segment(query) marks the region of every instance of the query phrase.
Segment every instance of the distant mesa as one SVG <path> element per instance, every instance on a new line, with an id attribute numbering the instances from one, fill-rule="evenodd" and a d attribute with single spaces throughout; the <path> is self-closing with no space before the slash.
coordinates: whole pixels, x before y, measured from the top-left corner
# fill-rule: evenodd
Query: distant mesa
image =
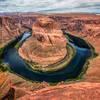
<path id="1" fill-rule="evenodd" d="M 66 39 L 63 34 L 58 24 L 52 19 L 47 16 L 43 16 L 38 18 L 37 18 L 35 22 L 33 23 L 32 28 L 32 36 L 26 39 L 26 40 L 23 44 L 19 49 L 19 51 L 18 51 L 20 56 L 25 60 L 30 61 L 28 62 L 33 62 L 37 64 L 42 66 L 46 66 L 57 62 L 64 58 L 67 54 L 66 43 Z"/>

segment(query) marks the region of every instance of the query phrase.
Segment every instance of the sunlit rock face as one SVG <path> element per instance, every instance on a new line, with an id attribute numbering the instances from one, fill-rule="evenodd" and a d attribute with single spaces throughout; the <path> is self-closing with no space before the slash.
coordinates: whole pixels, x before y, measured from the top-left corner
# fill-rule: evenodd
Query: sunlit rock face
<path id="1" fill-rule="evenodd" d="M 37 18 L 32 27 L 32 36 L 27 39 L 26 40 L 23 44 L 19 50 L 19 55 L 24 59 L 28 61 L 34 62 L 40 65 L 45 66 L 55 63 L 59 61 L 65 57 L 67 53 L 66 46 L 66 39 L 63 34 L 58 24 L 52 19 L 46 16 L 42 16 L 42 17 Z"/>

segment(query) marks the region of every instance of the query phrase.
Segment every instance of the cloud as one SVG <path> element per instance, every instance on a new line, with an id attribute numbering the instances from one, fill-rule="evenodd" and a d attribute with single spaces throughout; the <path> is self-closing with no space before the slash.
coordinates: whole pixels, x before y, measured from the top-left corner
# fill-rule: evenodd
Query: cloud
<path id="1" fill-rule="evenodd" d="M 96 13 L 100 13 L 100 0 L 0 0 L 0 12 L 57 12 L 61 13 L 63 12 L 67 13 L 65 12 L 81 12 Z"/>

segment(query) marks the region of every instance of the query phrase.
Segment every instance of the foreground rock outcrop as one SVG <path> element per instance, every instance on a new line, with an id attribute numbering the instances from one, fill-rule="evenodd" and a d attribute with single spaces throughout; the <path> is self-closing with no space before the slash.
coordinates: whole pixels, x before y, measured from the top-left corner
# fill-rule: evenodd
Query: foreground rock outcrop
<path id="1" fill-rule="evenodd" d="M 7 95 L 11 87 L 11 81 L 10 80 L 5 73 L 0 70 L 0 100 Z"/>
<path id="2" fill-rule="evenodd" d="M 81 82 L 79 83 L 75 83 L 67 85 L 56 86 L 54 87 L 46 88 L 36 92 L 32 93 L 26 92 L 26 96 L 25 94 L 23 97 L 16 99 L 19 100 L 100 100 L 100 83 L 91 83 L 85 82 Z"/>
<path id="3" fill-rule="evenodd" d="M 34 62 L 38 64 L 39 65 L 45 66 L 55 63 L 59 61 L 65 57 L 67 53 L 66 46 L 66 39 L 63 34 L 58 24 L 52 19 L 46 16 L 42 16 L 44 17 L 39 17 L 35 22 L 32 27 L 32 36 L 27 39 L 26 40 L 21 47 L 20 49 L 19 47 L 19 55 L 24 59 L 30 62 Z"/>
<path id="4" fill-rule="evenodd" d="M 12 86 L 10 81 L 7 77 L 4 72 L 0 71 L 0 100 L 99 100 L 100 98 L 100 83 L 96 83 L 82 82 L 68 84 L 64 85 L 60 85 L 54 86 L 53 87 L 48 85 L 44 82 L 44 84 L 43 82 L 41 86 L 39 83 L 38 87 L 33 85 L 32 87 L 32 84 L 29 88 L 14 86 L 16 85 Z M 47 86 L 46 87 L 46 88 L 43 87 Z M 45 89 L 42 89 L 43 88 Z"/>

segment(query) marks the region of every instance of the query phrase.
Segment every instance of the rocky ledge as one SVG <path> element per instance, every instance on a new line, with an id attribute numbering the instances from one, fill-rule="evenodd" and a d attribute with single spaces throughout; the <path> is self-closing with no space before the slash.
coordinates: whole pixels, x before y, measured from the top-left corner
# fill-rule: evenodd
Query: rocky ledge
<path id="1" fill-rule="evenodd" d="M 55 63 L 59 61 L 65 57 L 67 53 L 66 46 L 66 39 L 63 34 L 58 24 L 52 19 L 46 16 L 43 16 L 38 18 L 37 19 L 34 23 L 32 27 L 32 36 L 27 39 L 26 40 L 21 47 L 20 49 L 19 47 L 19 52 L 18 50 L 20 56 L 24 59 L 30 62 L 36 62 L 34 63 L 40 66 L 45 66 Z"/>
<path id="2" fill-rule="evenodd" d="M 23 97 L 16 99 L 19 100 L 100 100 L 100 83 L 93 83 L 85 82 L 81 82 L 79 83 L 75 83 L 67 85 L 64 85 L 52 87 L 46 88 L 33 93 L 31 93 L 27 91 L 25 95 Z"/>

